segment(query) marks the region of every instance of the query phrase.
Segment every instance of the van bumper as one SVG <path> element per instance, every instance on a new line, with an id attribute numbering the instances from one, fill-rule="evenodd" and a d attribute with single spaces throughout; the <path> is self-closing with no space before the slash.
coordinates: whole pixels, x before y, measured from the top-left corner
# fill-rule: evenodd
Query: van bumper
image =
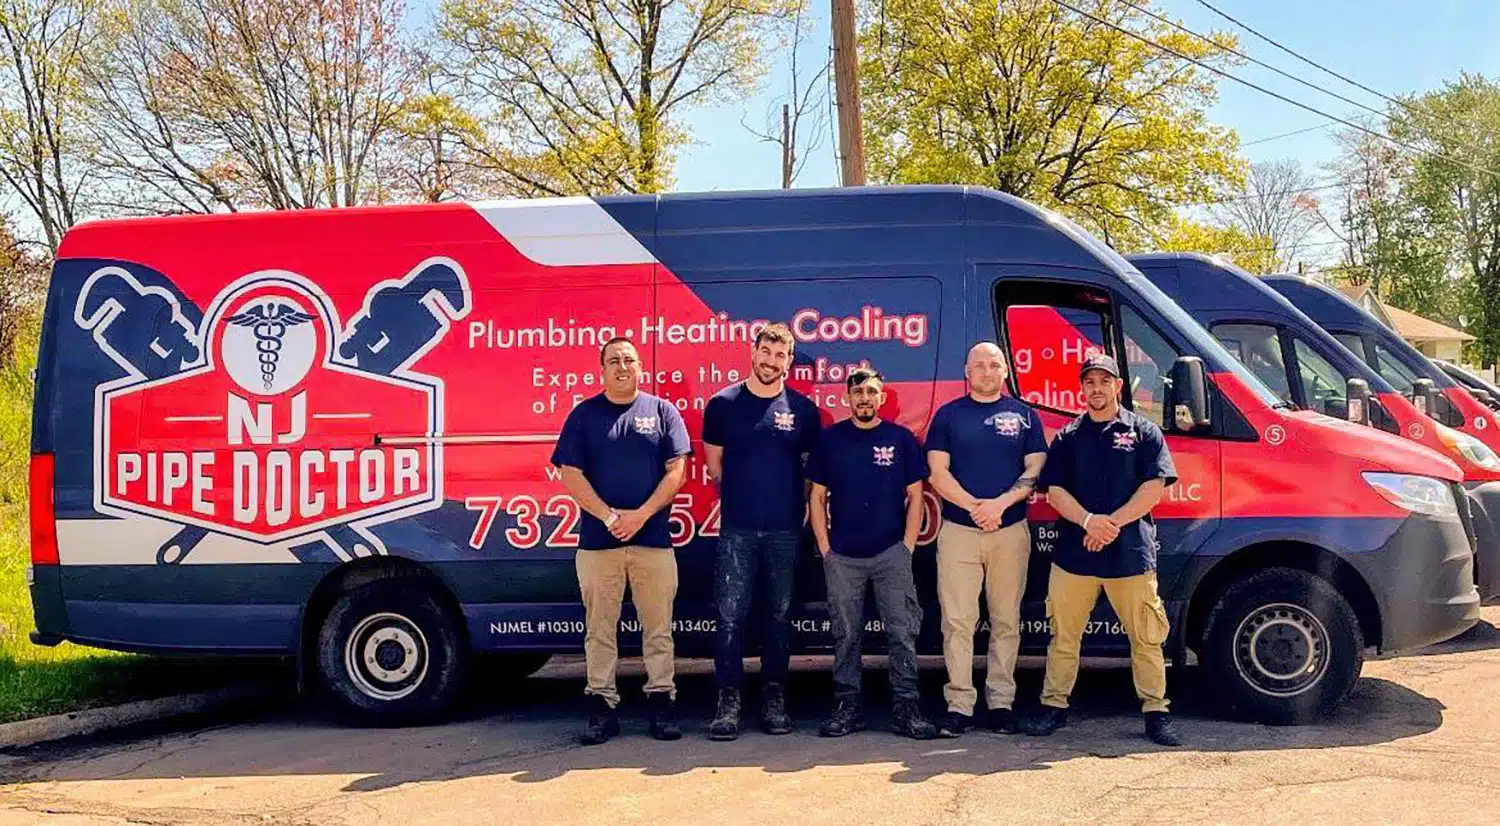
<path id="1" fill-rule="evenodd" d="M 1441 520 L 1414 514 L 1406 520 L 1380 551 L 1364 561 L 1379 566 L 1374 578 L 1383 586 L 1376 591 L 1382 604 L 1381 620 L 1382 632 L 1380 648 L 1382 652 L 1396 652 L 1418 648 L 1447 640 L 1464 632 L 1480 620 L 1481 599 L 1474 583 L 1474 556 L 1464 524 L 1461 520 Z"/>
<path id="2" fill-rule="evenodd" d="M 1475 543 L 1475 580 L 1481 599 L 1487 604 L 1500 603 L 1500 481 L 1480 484 L 1467 490 L 1470 507 Z"/>

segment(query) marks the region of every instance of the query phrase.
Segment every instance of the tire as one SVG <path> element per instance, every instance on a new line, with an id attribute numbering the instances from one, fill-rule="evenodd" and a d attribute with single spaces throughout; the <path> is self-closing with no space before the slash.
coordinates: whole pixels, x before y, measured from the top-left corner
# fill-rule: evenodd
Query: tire
<path id="1" fill-rule="evenodd" d="M 1350 605 L 1328 581 L 1304 571 L 1287 568 L 1272 568 L 1258 571 L 1232 584 L 1222 593 L 1208 615 L 1201 661 L 1219 702 L 1233 715 L 1272 725 L 1295 725 L 1311 722 L 1331 712 L 1343 701 L 1361 673 L 1365 646 L 1358 619 Z"/>
<path id="2" fill-rule="evenodd" d="M 447 609 L 430 587 L 412 578 L 378 580 L 341 594 L 326 617 L 318 634 L 317 659 L 320 684 L 340 712 L 360 725 L 403 725 L 433 722 L 443 717 L 460 693 L 467 678 L 470 656 L 459 617 Z"/>

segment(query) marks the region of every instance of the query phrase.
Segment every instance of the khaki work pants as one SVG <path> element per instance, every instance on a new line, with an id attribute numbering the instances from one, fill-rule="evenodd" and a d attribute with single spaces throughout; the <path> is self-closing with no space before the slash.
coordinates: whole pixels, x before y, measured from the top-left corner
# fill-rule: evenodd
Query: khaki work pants
<path id="1" fill-rule="evenodd" d="M 1158 595 L 1156 571 L 1124 578 L 1099 578 L 1072 574 L 1053 564 L 1050 574 L 1046 611 L 1052 626 L 1052 636 L 1048 651 L 1041 703 L 1046 706 L 1065 709 L 1078 672 L 1082 639 L 1100 590 L 1104 591 L 1119 618 L 1130 643 L 1134 684 L 1144 712 L 1167 712 L 1165 661 L 1162 646 L 1170 630 L 1165 609 Z"/>
<path id="2" fill-rule="evenodd" d="M 619 622 L 627 581 L 641 627 L 643 657 L 648 677 L 645 693 L 666 692 L 675 699 L 672 614 L 678 579 L 675 553 L 669 549 L 628 546 L 609 550 L 579 550 L 576 555 L 576 567 L 586 618 L 584 645 L 587 677 L 585 693 L 603 696 L 612 708 L 621 700 L 616 684 Z"/>
<path id="3" fill-rule="evenodd" d="M 949 679 L 943 691 L 948 710 L 972 716 L 978 699 L 973 680 L 974 639 L 979 616 L 978 602 L 983 589 L 990 626 L 985 685 L 988 709 L 1012 708 L 1016 691 L 1014 674 L 1020 639 L 1020 605 L 1026 582 L 1031 541 L 1028 523 L 1024 520 L 991 533 L 948 522 L 939 531 L 937 559 L 937 589 L 943 617 L 943 649 Z"/>

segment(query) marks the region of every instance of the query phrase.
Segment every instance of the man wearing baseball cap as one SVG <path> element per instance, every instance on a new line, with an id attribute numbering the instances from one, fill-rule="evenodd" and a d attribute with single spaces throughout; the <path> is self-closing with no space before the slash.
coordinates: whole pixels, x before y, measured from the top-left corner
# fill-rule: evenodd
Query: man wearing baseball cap
<path id="1" fill-rule="evenodd" d="M 1110 355 L 1088 355 L 1079 374 L 1086 411 L 1053 438 L 1037 487 L 1061 517 L 1048 586 L 1052 638 L 1048 650 L 1040 715 L 1027 722 L 1027 734 L 1048 736 L 1067 723 L 1068 698 L 1077 676 L 1082 637 L 1101 589 L 1106 594 L 1129 640 L 1134 681 L 1144 712 L 1146 737 L 1163 746 L 1177 746 L 1182 742 L 1167 712 L 1165 662 L 1162 647 L 1170 626 L 1157 590 L 1156 561 L 1158 542 L 1150 513 L 1177 476 L 1160 428 L 1150 420 L 1122 407 L 1119 398 L 1123 384 L 1117 362 Z"/>

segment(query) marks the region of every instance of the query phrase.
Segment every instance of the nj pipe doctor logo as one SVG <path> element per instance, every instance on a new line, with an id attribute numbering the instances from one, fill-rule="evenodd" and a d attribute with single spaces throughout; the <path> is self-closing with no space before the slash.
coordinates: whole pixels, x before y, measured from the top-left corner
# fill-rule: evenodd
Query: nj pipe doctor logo
<path id="1" fill-rule="evenodd" d="M 95 415 L 95 508 L 112 516 L 147 515 L 179 524 L 182 528 L 158 550 L 158 562 L 179 563 L 211 532 L 261 544 L 286 544 L 297 559 L 329 553 L 341 559 L 387 552 L 369 527 L 436 508 L 442 501 L 442 382 L 410 369 L 470 308 L 469 292 L 463 270 L 452 260 L 437 258 L 422 262 L 405 277 L 372 286 L 361 310 L 345 328 L 328 296 L 309 280 L 287 271 L 260 271 L 234 282 L 214 300 L 196 330 L 185 320 L 174 296 L 160 287 L 145 287 L 122 267 L 105 267 L 90 275 L 80 296 L 74 318 L 129 375 L 97 388 Z M 111 332 L 155 323 L 158 332 L 140 355 L 117 346 L 124 338 Z M 179 352 L 196 356 L 162 370 L 159 340 L 189 341 Z M 171 308 L 152 317 L 120 319 L 145 298 Z"/>

